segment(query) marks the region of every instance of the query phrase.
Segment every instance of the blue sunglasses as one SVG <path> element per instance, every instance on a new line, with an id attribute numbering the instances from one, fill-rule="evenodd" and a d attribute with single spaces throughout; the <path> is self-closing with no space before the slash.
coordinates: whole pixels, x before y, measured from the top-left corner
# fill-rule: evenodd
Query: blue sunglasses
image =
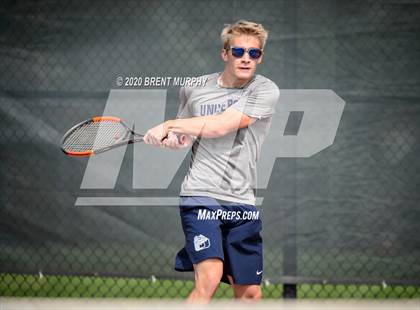
<path id="1" fill-rule="evenodd" d="M 232 55 L 236 58 L 242 58 L 246 51 L 249 55 L 251 59 L 257 59 L 261 57 L 262 53 L 262 49 L 256 48 L 247 48 L 247 49 L 240 47 L 230 46 L 230 48 L 228 48 L 232 51 Z"/>

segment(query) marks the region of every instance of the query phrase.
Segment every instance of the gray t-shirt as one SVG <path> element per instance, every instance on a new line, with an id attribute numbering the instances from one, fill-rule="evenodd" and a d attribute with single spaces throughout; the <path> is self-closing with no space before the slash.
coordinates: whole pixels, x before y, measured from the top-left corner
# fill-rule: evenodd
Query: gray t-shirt
<path id="1" fill-rule="evenodd" d="M 219 114 L 231 106 L 249 116 L 257 119 L 254 123 L 247 127 L 218 138 L 197 138 L 192 147 L 192 154 L 188 172 L 181 187 L 181 196 L 205 196 L 223 200 L 255 205 L 255 191 L 257 182 L 256 165 L 261 151 L 261 147 L 270 127 L 272 116 L 275 111 L 275 107 L 279 99 L 279 90 L 275 83 L 260 75 L 256 75 L 248 84 L 241 88 L 224 88 L 219 85 L 218 80 L 220 73 L 215 73 L 207 76 L 207 82 L 205 86 L 199 87 L 182 87 L 180 91 L 180 106 L 177 117 L 184 118 Z"/>

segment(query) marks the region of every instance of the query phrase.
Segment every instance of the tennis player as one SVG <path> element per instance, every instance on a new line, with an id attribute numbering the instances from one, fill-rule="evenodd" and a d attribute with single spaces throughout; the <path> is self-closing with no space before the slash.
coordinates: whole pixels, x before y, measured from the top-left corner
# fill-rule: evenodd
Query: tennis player
<path id="1" fill-rule="evenodd" d="M 209 302 L 221 281 L 231 284 L 236 298 L 246 300 L 259 300 L 262 296 L 260 285 L 263 272 L 262 239 L 260 235 L 261 223 L 255 204 L 256 172 L 256 163 L 260 155 L 262 144 L 268 132 L 275 107 L 279 99 L 279 89 L 270 79 L 254 74 L 263 57 L 263 50 L 268 34 L 261 24 L 242 20 L 232 24 L 226 25 L 221 34 L 223 45 L 221 56 L 224 62 L 224 71 L 205 76 L 207 82 L 204 87 L 183 87 L 180 91 L 180 106 L 177 119 L 167 121 L 147 131 L 143 141 L 149 144 L 176 149 L 192 145 L 192 155 L 188 172 L 182 185 L 180 196 L 180 214 L 186 242 L 185 247 L 177 254 L 175 268 L 179 271 L 195 271 L 195 286 L 187 300 L 191 302 Z"/>

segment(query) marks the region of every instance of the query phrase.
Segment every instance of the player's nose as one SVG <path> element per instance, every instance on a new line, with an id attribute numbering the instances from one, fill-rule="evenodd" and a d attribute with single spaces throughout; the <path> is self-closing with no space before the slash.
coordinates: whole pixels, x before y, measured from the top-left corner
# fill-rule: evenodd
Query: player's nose
<path id="1" fill-rule="evenodd" d="M 249 63 L 250 61 L 250 57 L 248 53 L 247 52 L 242 56 L 241 61 L 244 63 Z"/>

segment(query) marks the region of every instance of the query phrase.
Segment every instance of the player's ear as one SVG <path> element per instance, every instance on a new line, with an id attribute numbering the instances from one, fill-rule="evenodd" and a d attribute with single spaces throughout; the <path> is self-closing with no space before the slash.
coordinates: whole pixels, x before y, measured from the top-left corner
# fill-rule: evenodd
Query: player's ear
<path id="1" fill-rule="evenodd" d="M 263 52 L 257 62 L 257 64 L 263 63 L 262 62 L 264 54 Z"/>
<path id="2" fill-rule="evenodd" d="M 222 49 L 221 52 L 221 56 L 224 62 L 227 62 L 228 60 L 228 53 L 227 55 L 228 51 L 226 49 Z"/>

